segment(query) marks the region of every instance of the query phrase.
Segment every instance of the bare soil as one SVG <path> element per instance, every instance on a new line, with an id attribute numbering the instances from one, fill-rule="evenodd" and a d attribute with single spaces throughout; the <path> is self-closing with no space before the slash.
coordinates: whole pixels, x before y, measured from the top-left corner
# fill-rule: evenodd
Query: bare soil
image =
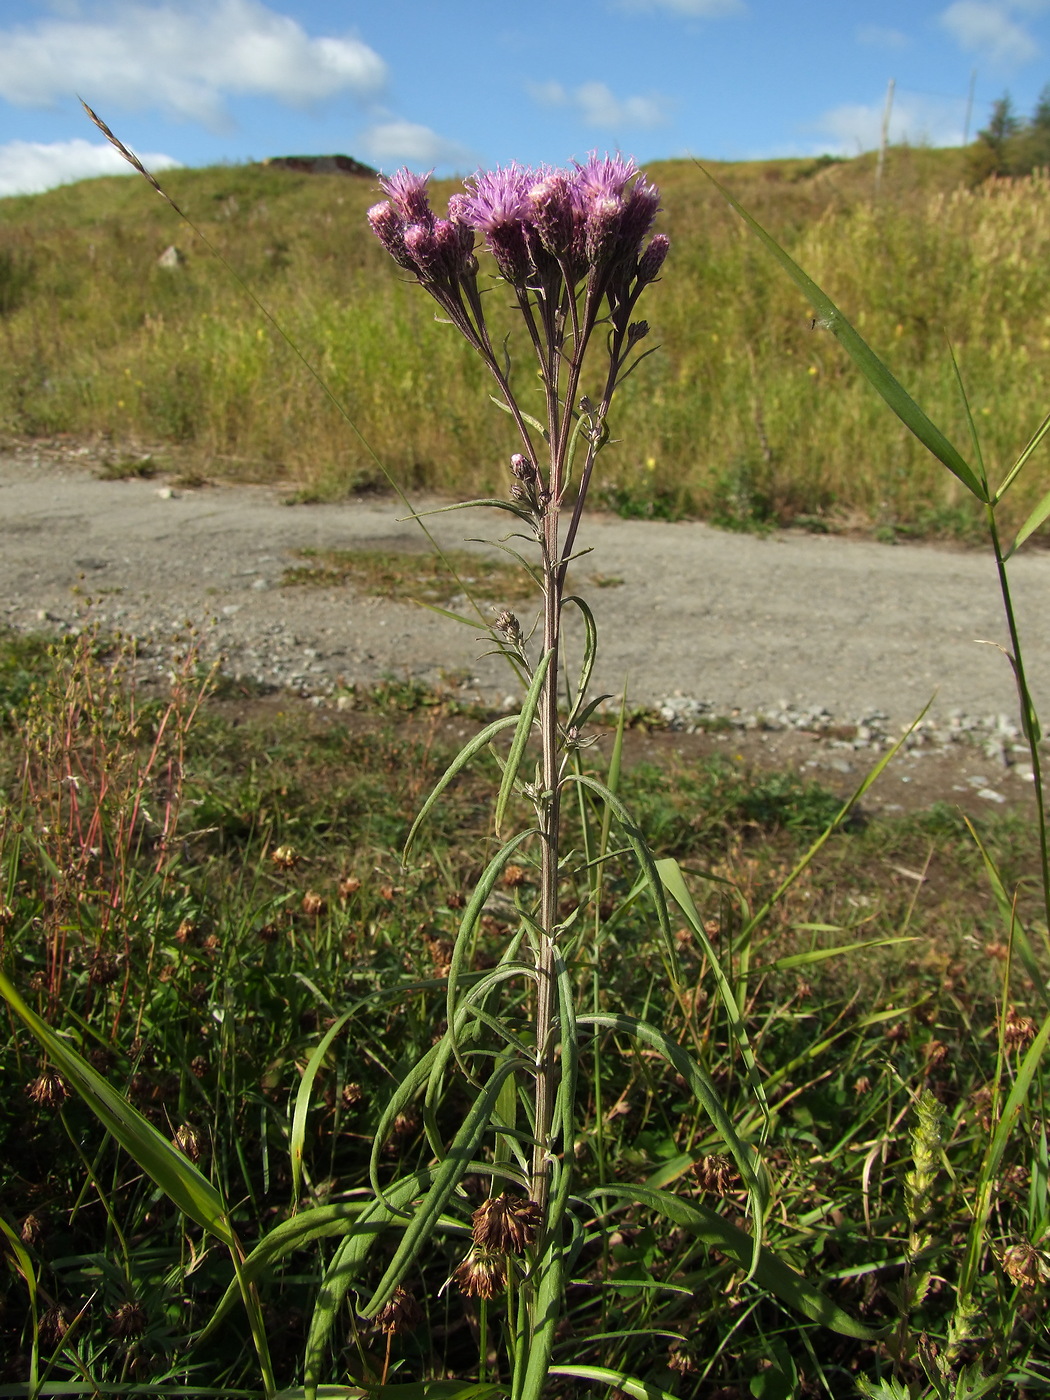
<path id="1" fill-rule="evenodd" d="M 1030 769 L 1016 733 L 1018 709 L 994 564 L 988 554 L 930 546 L 898 546 L 791 532 L 760 536 L 727 534 L 698 523 L 635 522 L 595 514 L 585 524 L 570 583 L 588 600 L 598 623 L 599 653 L 591 690 L 618 698 L 624 687 L 634 709 L 693 711 L 713 733 L 649 732 L 632 741 L 638 756 L 660 760 L 713 750 L 799 770 L 844 793 L 857 784 L 885 745 L 929 705 L 921 742 L 894 761 L 866 805 L 909 809 L 943 799 L 977 811 L 1032 796 Z M 188 623 L 199 629 L 204 654 L 222 657 L 225 672 L 244 679 L 245 694 L 273 685 L 279 704 L 298 694 L 339 719 L 339 696 L 389 677 L 445 688 L 462 701 L 509 708 L 521 691 L 502 659 L 488 653 L 482 620 L 468 627 L 424 608 L 335 587 L 286 587 L 281 579 L 303 549 L 419 548 L 427 542 L 401 502 L 372 498 L 332 505 L 288 505 L 288 491 L 262 486 L 207 485 L 192 489 L 163 478 L 100 480 L 101 452 L 69 442 L 10 443 L 0 456 L 0 621 L 18 629 L 68 630 L 96 617 L 102 625 L 136 635 L 161 670 Z M 1045 620 L 1050 556 L 1033 550 L 1010 565 L 1029 679 L 1037 699 L 1050 693 L 1050 647 Z M 442 546 L 490 551 L 509 533 L 511 517 L 489 509 L 427 515 L 425 524 Z M 569 656 L 582 631 L 571 616 Z M 470 611 L 465 597 L 449 599 L 453 611 Z M 533 625 L 528 606 L 518 604 L 523 627 Z M 416 511 L 443 503 L 413 502 Z"/>

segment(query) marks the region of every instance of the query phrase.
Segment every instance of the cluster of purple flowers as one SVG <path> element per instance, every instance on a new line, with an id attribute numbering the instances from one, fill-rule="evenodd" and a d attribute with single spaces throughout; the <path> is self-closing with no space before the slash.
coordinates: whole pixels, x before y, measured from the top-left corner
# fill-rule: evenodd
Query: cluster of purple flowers
<path id="1" fill-rule="evenodd" d="M 536 170 L 514 164 L 472 176 L 464 192 L 452 195 L 445 218 L 437 218 L 430 207 L 426 189 L 429 177 L 402 170 L 381 182 L 389 199 L 369 210 L 369 221 L 379 240 L 396 261 L 436 295 L 453 293 L 476 276 L 475 235 L 480 232 L 503 277 L 518 289 L 551 289 L 560 280 L 571 290 L 586 278 L 589 289 L 618 301 L 630 286 L 635 293 L 658 275 L 668 249 L 667 237 L 657 233 L 642 250 L 658 210 L 660 194 L 629 159 L 594 156 L 568 170 L 544 167 Z"/>

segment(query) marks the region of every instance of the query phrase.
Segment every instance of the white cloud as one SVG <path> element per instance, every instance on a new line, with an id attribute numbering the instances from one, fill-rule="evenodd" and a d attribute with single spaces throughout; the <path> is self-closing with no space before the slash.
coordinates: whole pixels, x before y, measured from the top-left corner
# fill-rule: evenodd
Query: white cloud
<path id="1" fill-rule="evenodd" d="M 892 107 L 889 138 L 891 143 L 928 144 L 936 147 L 962 144 L 966 100 L 931 98 L 898 90 Z M 885 102 L 869 104 L 844 104 L 826 111 L 810 128 L 822 136 L 820 151 L 850 156 L 879 147 Z"/>
<path id="2" fill-rule="evenodd" d="M 858 42 L 875 47 L 898 50 L 904 49 L 910 46 L 911 40 L 906 34 L 897 29 L 875 25 L 863 25 L 857 31 Z"/>
<path id="3" fill-rule="evenodd" d="M 747 8 L 743 0 L 619 0 L 618 8 L 631 12 L 641 12 L 662 11 L 687 18 L 700 19 L 714 19 L 730 17 L 747 13 Z"/>
<path id="4" fill-rule="evenodd" d="M 0 31 L 0 96 L 18 106 L 48 106 L 77 92 L 93 103 L 138 108 L 157 107 L 217 130 L 230 125 L 224 99 L 233 94 L 270 96 L 292 106 L 304 106 L 345 91 L 364 99 L 378 94 L 387 77 L 383 60 L 363 42 L 350 36 L 311 38 L 295 20 L 271 10 L 259 0 L 193 0 L 177 7 L 118 0 L 92 17 L 63 15 Z"/>
<path id="5" fill-rule="evenodd" d="M 0 146 L 0 197 L 40 193 L 62 184 L 99 175 L 134 174 L 132 168 L 109 143 L 93 143 L 81 138 L 49 144 L 15 140 Z M 180 162 L 162 153 L 144 153 L 139 157 L 148 169 L 157 171 L 177 166 Z"/>
<path id="6" fill-rule="evenodd" d="M 1046 8 L 1046 0 L 954 0 L 939 16 L 940 23 L 964 50 L 976 52 L 987 58 L 997 67 L 1009 69 L 1022 65 L 1037 57 L 1040 51 L 1038 43 L 1026 27 L 1013 17 L 1018 13 L 1035 16 Z"/>
<path id="7" fill-rule="evenodd" d="M 664 124 L 668 118 L 668 101 L 658 94 L 617 98 L 605 83 L 598 81 L 587 82 L 570 91 L 555 81 L 525 84 L 529 95 L 542 107 L 573 107 L 588 126 L 613 129 L 630 127 L 648 129 Z"/>
<path id="8" fill-rule="evenodd" d="M 471 168 L 476 164 L 476 157 L 466 146 L 442 137 L 426 126 L 402 120 L 395 120 L 376 124 L 366 129 L 355 142 L 376 165 L 386 169 L 403 164 L 420 167 L 450 166 L 460 170 Z"/>

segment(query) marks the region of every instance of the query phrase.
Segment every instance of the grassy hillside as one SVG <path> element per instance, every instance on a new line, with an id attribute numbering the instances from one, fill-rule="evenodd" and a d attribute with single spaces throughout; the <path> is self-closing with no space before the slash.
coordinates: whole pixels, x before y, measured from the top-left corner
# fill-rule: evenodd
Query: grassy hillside
<path id="1" fill-rule="evenodd" d="M 507 420 L 489 404 L 486 375 L 452 331 L 435 324 L 433 304 L 394 267 L 367 230 L 364 213 L 378 195 L 370 182 L 249 166 L 170 172 L 164 183 L 323 376 L 362 436 L 356 437 L 243 290 L 142 180 L 100 179 L 0 203 L 0 432 L 98 434 L 123 447 L 169 445 L 180 462 L 209 474 L 289 480 L 310 493 L 339 494 L 382 479 L 375 457 L 405 486 L 482 493 L 502 486 L 512 441 Z M 603 457 L 600 496 L 627 514 L 697 513 L 740 527 L 803 519 L 930 534 L 966 534 L 974 521 L 952 480 L 912 441 L 856 376 L 833 338 L 812 326 L 808 308 L 692 162 L 675 160 L 648 168 L 663 190 L 662 224 L 673 240 L 663 280 L 647 297 L 646 314 L 662 347 L 623 387 L 613 427 L 620 442 Z M 711 167 L 842 306 L 937 421 L 964 445 L 968 439 L 944 337 L 949 336 L 967 383 L 992 476 L 1004 469 L 1047 409 L 1043 390 L 1050 368 L 1050 181 L 1044 176 L 968 189 L 964 151 L 891 150 L 877 203 L 871 155 L 849 162 L 785 161 Z M 1043 452 L 1011 502 L 1017 517 L 1044 491 Z M 172 242 L 187 255 L 183 267 L 163 269 L 156 258 Z"/>

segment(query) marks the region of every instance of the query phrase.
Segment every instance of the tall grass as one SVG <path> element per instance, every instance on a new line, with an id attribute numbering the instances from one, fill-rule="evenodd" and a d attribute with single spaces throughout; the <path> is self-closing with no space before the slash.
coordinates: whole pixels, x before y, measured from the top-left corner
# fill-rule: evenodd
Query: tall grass
<path id="1" fill-rule="evenodd" d="M 255 308 L 144 186 L 107 179 L 0 203 L 0 427 L 12 433 L 70 432 L 171 447 L 210 474 L 288 480 L 328 496 L 382 480 L 378 468 Z M 852 368 L 838 361 L 776 272 L 688 161 L 652 169 L 665 192 L 663 226 L 674 237 L 673 276 L 653 289 L 648 314 L 661 331 L 662 351 L 623 386 L 618 432 L 623 443 L 607 452 L 596 488 L 607 504 L 630 515 L 675 515 L 689 510 L 744 529 L 791 520 L 908 533 L 969 535 L 981 524 L 970 503 L 879 406 Z M 827 165 L 783 162 L 733 168 L 729 173 L 745 202 L 893 362 L 937 421 L 962 426 L 943 339 L 950 338 L 967 380 L 982 386 L 975 406 L 991 463 L 1023 432 L 1030 388 L 1050 370 L 1050 183 L 1045 176 L 966 189 L 958 152 L 893 151 L 879 204 L 873 203 L 870 160 Z M 380 459 L 400 483 L 459 495 L 493 489 L 514 439 L 504 414 L 475 412 L 484 390 L 481 368 L 455 338 L 428 335 L 432 313 L 368 243 L 361 216 L 376 194 L 366 182 L 246 167 L 170 174 L 170 192 L 207 233 L 329 382 Z M 186 248 L 188 263 L 175 271 L 156 266 L 157 254 L 173 240 Z M 1007 524 L 1017 524 L 1035 501 L 1022 484 Z M 492 290 L 487 313 L 499 327 L 501 291 Z"/>

